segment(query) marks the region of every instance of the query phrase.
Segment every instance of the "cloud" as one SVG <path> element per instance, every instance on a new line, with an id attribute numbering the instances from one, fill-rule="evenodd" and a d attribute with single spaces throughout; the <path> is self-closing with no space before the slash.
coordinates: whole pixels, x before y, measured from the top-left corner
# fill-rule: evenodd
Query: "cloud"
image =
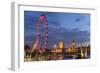
<path id="1" fill-rule="evenodd" d="M 78 22 L 82 19 L 78 18 L 74 20 L 76 21 L 77 22 Z"/>

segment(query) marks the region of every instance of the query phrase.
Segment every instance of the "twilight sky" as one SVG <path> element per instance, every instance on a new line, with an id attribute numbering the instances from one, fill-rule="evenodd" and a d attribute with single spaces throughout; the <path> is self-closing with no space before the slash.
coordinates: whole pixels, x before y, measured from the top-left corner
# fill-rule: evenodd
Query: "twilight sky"
<path id="1" fill-rule="evenodd" d="M 58 40 L 63 40 L 65 44 L 67 47 L 71 44 L 72 40 L 75 40 L 77 44 L 78 43 L 90 42 L 90 14 L 76 13 L 66 13 L 50 12 L 44 12 L 28 11 L 24 11 L 24 42 L 26 46 L 26 44 L 29 45 L 31 47 L 32 47 L 36 40 L 36 24 L 40 15 L 43 14 L 45 14 L 47 19 L 48 25 L 48 46 L 51 47 L 52 47 L 54 43 L 58 43 L 60 41 Z M 45 38 L 45 28 L 43 23 L 42 21 L 40 25 L 40 29 L 39 31 L 41 32 L 40 45 L 43 47 L 44 42 Z"/>

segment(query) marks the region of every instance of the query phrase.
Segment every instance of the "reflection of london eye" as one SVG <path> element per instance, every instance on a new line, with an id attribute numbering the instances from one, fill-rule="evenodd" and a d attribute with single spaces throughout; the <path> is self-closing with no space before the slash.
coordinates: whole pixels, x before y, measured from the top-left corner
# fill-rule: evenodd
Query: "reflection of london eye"
<path id="1" fill-rule="evenodd" d="M 40 48 L 41 48 L 39 44 L 41 36 L 41 34 L 39 30 L 40 28 L 40 23 L 43 21 L 45 28 L 45 38 L 42 51 L 46 49 L 47 49 L 48 41 L 48 24 L 46 18 L 46 16 L 42 14 L 43 15 L 40 15 L 36 25 L 36 32 L 37 34 L 35 42 L 33 46 L 33 47 L 32 51 L 37 50 L 40 52 L 41 51 Z"/>

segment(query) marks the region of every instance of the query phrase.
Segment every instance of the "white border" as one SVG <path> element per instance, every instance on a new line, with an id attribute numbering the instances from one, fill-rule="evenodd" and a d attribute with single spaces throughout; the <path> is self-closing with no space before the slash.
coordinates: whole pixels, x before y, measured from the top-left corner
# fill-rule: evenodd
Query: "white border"
<path id="1" fill-rule="evenodd" d="M 95 65 L 96 63 L 96 49 L 98 49 L 94 47 L 96 47 L 95 42 L 96 38 L 95 40 L 95 34 L 94 36 L 95 31 L 94 31 L 96 27 L 96 11 L 94 7 L 90 7 L 86 6 L 88 7 L 84 6 L 86 7 L 80 5 L 80 6 L 68 4 L 69 5 L 60 5 L 59 3 L 59 6 L 55 5 L 49 5 L 51 6 L 41 4 L 27 3 L 13 3 L 13 6 L 12 7 L 14 12 L 11 12 L 15 14 L 12 16 L 16 16 L 11 18 L 15 19 L 11 21 L 13 21 L 12 24 L 16 25 L 11 28 L 15 31 L 11 33 L 15 34 L 14 35 L 13 38 L 14 36 L 13 40 L 16 39 L 14 40 L 16 41 L 12 41 L 14 46 L 12 48 L 16 49 L 14 50 L 12 50 L 12 55 L 13 53 L 12 60 L 12 67 L 10 67 L 14 70 L 24 70 L 22 69 L 28 70 L 35 69 L 33 70 L 37 69 L 35 70 L 40 69 L 44 69 L 49 67 L 50 68 L 55 68 L 55 67 L 59 68 L 64 67 L 64 68 L 71 67 L 76 66 L 74 67 L 79 66 L 79 67 L 82 66 L 88 66 Z M 24 45 L 23 47 L 24 43 L 24 37 L 23 39 L 24 35 L 24 10 L 40 11 L 58 12 L 67 12 L 82 13 L 90 13 L 91 15 L 91 46 L 92 44 L 91 49 L 91 59 L 74 60 L 69 60 L 65 61 L 67 60 L 57 61 L 48 61 L 44 62 L 46 61 L 40 62 L 24 62 Z M 16 8 L 13 8 L 14 7 Z"/>

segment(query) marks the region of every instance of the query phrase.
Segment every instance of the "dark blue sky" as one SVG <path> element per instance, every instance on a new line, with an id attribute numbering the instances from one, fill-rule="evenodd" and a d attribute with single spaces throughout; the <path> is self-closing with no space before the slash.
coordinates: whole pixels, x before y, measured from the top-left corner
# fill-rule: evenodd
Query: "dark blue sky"
<path id="1" fill-rule="evenodd" d="M 24 11 L 24 40 L 25 44 L 28 44 L 31 48 L 36 40 L 36 24 L 40 15 L 43 14 L 45 14 L 48 22 L 48 46 L 51 47 L 52 47 L 54 43 L 60 41 L 58 40 L 63 40 L 66 45 L 70 44 L 73 41 L 71 40 L 75 40 L 78 44 L 79 43 L 89 42 L 90 40 L 90 14 L 76 13 L 66 13 L 50 12 L 44 12 L 28 11 Z M 41 34 L 40 45 L 43 45 L 44 44 L 45 34 L 45 28 L 43 22 L 41 22 L 40 29 Z"/>

